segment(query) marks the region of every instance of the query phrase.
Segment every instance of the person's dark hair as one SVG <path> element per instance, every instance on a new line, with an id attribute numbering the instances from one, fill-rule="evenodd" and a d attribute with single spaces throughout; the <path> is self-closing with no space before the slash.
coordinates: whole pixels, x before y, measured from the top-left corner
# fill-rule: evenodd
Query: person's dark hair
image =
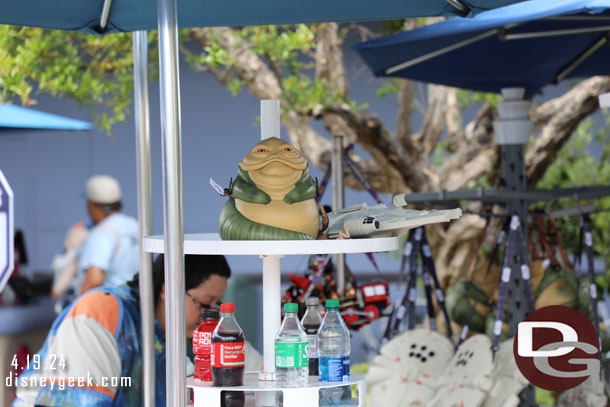
<path id="1" fill-rule="evenodd" d="M 228 279 L 231 275 L 231 271 L 225 257 L 221 255 L 185 255 L 185 290 L 187 291 L 198 286 L 206 281 L 212 275 L 217 275 Z M 152 265 L 153 288 L 155 307 L 158 303 L 165 279 L 164 264 L 164 257 L 161 253 L 155 260 Z M 139 274 L 138 273 L 128 285 L 136 289 L 139 284 Z"/>

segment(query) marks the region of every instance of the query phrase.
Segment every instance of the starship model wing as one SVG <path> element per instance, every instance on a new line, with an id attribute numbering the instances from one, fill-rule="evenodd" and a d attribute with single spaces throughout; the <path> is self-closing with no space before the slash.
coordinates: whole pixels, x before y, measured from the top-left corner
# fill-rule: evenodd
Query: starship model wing
<path id="1" fill-rule="evenodd" d="M 336 239 L 340 234 L 347 234 L 352 238 L 377 237 L 385 237 L 398 236 L 406 233 L 411 229 L 428 224 L 447 222 L 454 219 L 458 219 L 462 214 L 461 209 L 435 210 L 422 211 L 397 208 L 388 208 L 383 205 L 369 206 L 363 204 L 328 213 L 329 221 L 329 227 L 324 233 L 331 239 Z"/>

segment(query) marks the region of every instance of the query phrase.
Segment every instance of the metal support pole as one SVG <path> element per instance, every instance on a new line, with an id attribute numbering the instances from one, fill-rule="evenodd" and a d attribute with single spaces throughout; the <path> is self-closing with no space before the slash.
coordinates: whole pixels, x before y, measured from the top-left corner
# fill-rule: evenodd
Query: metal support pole
<path id="1" fill-rule="evenodd" d="M 182 158 L 179 77 L 177 8 L 177 0 L 158 0 L 158 21 L 160 73 L 160 99 L 163 157 L 162 167 L 163 171 L 164 241 L 165 266 L 166 380 L 166 393 L 167 405 L 171 407 L 184 407 L 186 403 L 186 350 L 184 256 Z"/>
<path id="2" fill-rule="evenodd" d="M 281 256 L 262 256 L 263 262 L 263 345 L 264 371 L 259 373 L 259 381 L 275 382 L 275 336 L 280 329 L 281 321 L 281 284 L 280 261 Z M 261 140 L 273 137 L 280 138 L 280 101 L 275 99 L 261 100 L 260 105 L 261 129 Z M 275 392 L 256 392 L 256 406 L 272 406 L 276 405 Z"/>
<path id="3" fill-rule="evenodd" d="M 528 117 L 528 113 L 531 106 L 531 102 L 523 100 L 524 89 L 518 88 L 503 89 L 504 102 L 499 103 L 498 107 L 500 120 L 494 122 L 494 127 L 498 141 L 501 146 L 502 176 L 501 177 L 504 189 L 512 191 L 526 191 L 527 185 L 524 158 L 525 148 L 532 128 L 532 124 Z M 515 336 L 518 323 L 523 321 L 527 315 L 527 304 L 525 292 L 521 278 L 520 263 L 514 258 L 511 264 L 511 275 L 508 292 L 508 307 L 510 335 Z M 515 199 L 507 203 L 507 211 L 509 215 L 516 212 L 521 222 L 525 240 L 527 243 L 527 206 L 525 200 Z M 533 387 L 529 386 L 522 393 L 521 407 L 528 407 L 535 406 L 535 396 Z"/>
<path id="4" fill-rule="evenodd" d="M 532 125 L 528 117 L 528 112 L 532 103 L 523 100 L 524 89 L 518 88 L 503 89 L 504 101 L 498 104 L 499 115 L 500 119 L 493 123 L 498 142 L 501 146 L 502 177 L 502 187 L 506 190 L 518 192 L 524 191 L 527 187 L 524 158 L 524 148 L 528 141 Z M 511 277 L 511 282 L 509 292 L 509 301 L 510 327 L 511 335 L 515 335 L 517 324 L 526 317 L 526 305 L 524 291 L 520 281 L 521 275 L 518 262 L 514 262 Z M 527 219 L 526 214 L 526 201 L 519 199 L 508 201 L 507 208 L 507 214 L 517 213 L 525 232 Z"/>
<path id="5" fill-rule="evenodd" d="M 153 256 L 143 250 L 143 238 L 152 234 L 151 154 L 150 149 L 150 120 L 147 69 L 148 65 L 147 54 L 148 50 L 147 31 L 138 31 L 133 33 L 134 93 L 134 103 L 136 146 L 139 241 L 139 278 L 140 308 L 142 324 L 142 331 L 143 381 L 143 405 L 147 407 L 155 405 L 155 369 L 154 346 L 154 299 L 151 264 Z"/>
<path id="6" fill-rule="evenodd" d="M 260 104 L 261 126 L 261 140 L 274 137 L 276 138 L 280 138 L 280 101 L 276 99 L 271 99 L 267 100 L 261 100 Z"/>
<path id="7" fill-rule="evenodd" d="M 281 322 L 281 277 L 280 260 L 282 256 L 273 255 L 271 256 L 262 256 L 263 262 L 263 313 L 264 371 L 259 374 L 259 380 L 265 380 L 270 381 L 275 380 L 275 337 L 280 328 Z"/>
<path id="8" fill-rule="evenodd" d="M 332 155 L 331 159 L 332 175 L 332 196 L 333 210 L 343 209 L 345 204 L 344 199 L 343 166 L 343 136 L 337 135 L 333 135 Z M 340 297 L 344 295 L 345 289 L 345 254 L 337 254 L 333 256 L 337 279 L 337 290 Z"/>
<path id="9" fill-rule="evenodd" d="M 521 191 L 525 189 L 525 166 L 523 157 L 524 151 L 524 145 L 503 145 L 501 148 L 502 164 L 502 178 L 504 181 L 506 189 L 514 191 Z M 512 267 L 511 278 L 508 293 L 508 310 L 510 317 L 509 324 L 511 337 L 515 335 L 518 323 L 523 321 L 527 315 L 526 299 L 521 278 L 521 272 L 519 263 L 513 260 Z M 524 233 L 527 228 L 526 205 L 524 200 L 515 200 L 507 203 L 507 214 L 517 213 L 521 222 Z"/>

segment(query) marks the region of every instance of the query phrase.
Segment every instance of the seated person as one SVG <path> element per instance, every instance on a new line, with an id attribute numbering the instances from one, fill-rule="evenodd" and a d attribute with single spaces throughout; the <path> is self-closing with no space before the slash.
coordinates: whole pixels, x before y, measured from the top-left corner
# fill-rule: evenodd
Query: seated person
<path id="1" fill-rule="evenodd" d="M 20 375 L 14 407 L 53 406 L 143 406 L 143 372 L 141 326 L 138 281 L 138 275 L 127 285 L 112 287 L 99 287 L 84 294 L 68 307 L 55 321 L 43 347 L 39 352 L 40 365 L 33 363 Z M 219 305 L 224 294 L 231 271 L 224 256 L 207 256 L 185 255 L 186 321 L 186 337 L 192 338 L 193 330 L 198 326 L 201 310 Z M 162 255 L 157 258 L 152 267 L 155 304 L 155 398 L 157 407 L 166 406 L 165 311 L 164 259 Z M 246 343 L 246 371 L 261 369 L 262 357 Z M 130 378 L 131 384 L 121 385 L 121 378 Z M 83 378 L 79 383 L 69 383 L 69 379 L 76 380 Z"/>

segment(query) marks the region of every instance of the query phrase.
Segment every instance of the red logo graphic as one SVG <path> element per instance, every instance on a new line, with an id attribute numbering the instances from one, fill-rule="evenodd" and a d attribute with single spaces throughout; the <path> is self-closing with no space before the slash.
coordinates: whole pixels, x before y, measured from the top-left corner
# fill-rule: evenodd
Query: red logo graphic
<path id="1" fill-rule="evenodd" d="M 517 365 L 522 374 L 533 384 L 541 388 L 552 391 L 561 391 L 573 388 L 584 382 L 591 374 L 599 374 L 600 368 L 599 356 L 600 352 L 599 338 L 593 325 L 586 316 L 574 309 L 564 306 L 547 306 L 531 313 L 523 322 L 519 323 L 513 349 Z"/>
<path id="2" fill-rule="evenodd" d="M 244 342 L 232 342 L 228 343 L 212 343 L 211 363 L 212 367 L 236 367 L 245 366 L 245 353 Z"/>

